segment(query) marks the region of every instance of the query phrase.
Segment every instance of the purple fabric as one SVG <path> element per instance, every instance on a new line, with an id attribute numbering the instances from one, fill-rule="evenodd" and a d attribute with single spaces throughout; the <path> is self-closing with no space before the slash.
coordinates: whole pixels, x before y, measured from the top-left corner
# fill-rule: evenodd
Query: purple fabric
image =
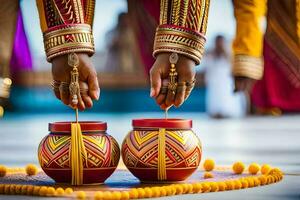
<path id="1" fill-rule="evenodd" d="M 25 71 L 32 70 L 32 63 L 29 46 L 24 28 L 22 13 L 20 7 L 19 9 L 17 19 L 15 35 L 14 43 L 13 47 L 12 56 L 10 62 L 11 70 L 12 74 L 16 73 L 20 71 Z"/>

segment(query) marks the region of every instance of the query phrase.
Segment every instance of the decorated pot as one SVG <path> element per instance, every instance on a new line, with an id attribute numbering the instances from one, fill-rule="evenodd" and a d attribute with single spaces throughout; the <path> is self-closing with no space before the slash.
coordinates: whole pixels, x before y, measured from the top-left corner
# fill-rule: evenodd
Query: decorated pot
<path id="1" fill-rule="evenodd" d="M 133 129 L 125 138 L 122 145 L 122 158 L 125 165 L 132 174 L 142 181 L 182 181 L 189 177 L 199 166 L 201 159 L 202 149 L 200 140 L 192 130 L 192 120 L 176 119 L 136 119 L 132 121 Z"/>
<path id="2" fill-rule="evenodd" d="M 120 149 L 115 139 L 106 133 L 107 125 L 105 122 L 79 122 L 81 127 L 83 145 L 85 149 L 87 159 L 82 159 L 83 167 L 82 174 L 82 180 L 83 184 L 93 184 L 102 183 L 116 170 L 120 156 Z M 38 156 L 40 164 L 44 172 L 58 183 L 66 183 L 71 184 L 72 179 L 71 152 L 71 122 L 57 122 L 49 124 L 49 130 L 50 132 L 41 142 L 38 149 Z"/>

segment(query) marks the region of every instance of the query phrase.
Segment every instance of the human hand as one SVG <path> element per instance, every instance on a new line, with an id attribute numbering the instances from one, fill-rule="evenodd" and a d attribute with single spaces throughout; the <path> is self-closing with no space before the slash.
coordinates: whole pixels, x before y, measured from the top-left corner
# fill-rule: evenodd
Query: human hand
<path id="1" fill-rule="evenodd" d="M 251 92 L 253 86 L 256 81 L 255 79 L 250 78 L 246 77 L 236 76 L 235 78 L 234 76 L 235 84 L 235 88 L 234 92 L 243 91 L 249 93 Z"/>
<path id="2" fill-rule="evenodd" d="M 79 64 L 78 68 L 79 74 L 79 81 L 80 91 L 81 95 L 79 95 L 77 107 L 81 110 L 84 110 L 85 108 L 89 108 L 93 106 L 92 100 L 98 100 L 100 95 L 100 89 L 98 83 L 97 74 L 89 56 L 84 53 L 77 53 L 79 60 Z M 72 67 L 68 65 L 68 55 L 65 55 L 56 57 L 52 60 L 52 73 L 53 79 L 55 84 L 59 84 L 54 89 L 55 96 L 62 101 L 65 105 L 69 105 L 72 107 L 76 107 L 76 105 L 72 105 L 72 101 L 70 96 L 68 87 L 58 87 L 62 83 L 67 83 L 67 86 L 70 82 Z"/>
<path id="3" fill-rule="evenodd" d="M 170 108 L 173 104 L 177 107 L 181 106 L 186 99 L 189 95 L 191 91 L 186 90 L 186 87 L 181 87 L 177 86 L 176 94 L 173 94 L 169 89 L 165 95 L 161 91 L 162 86 L 167 86 L 169 81 L 169 77 L 170 63 L 169 58 L 172 53 L 163 53 L 158 55 L 156 60 L 150 71 L 150 75 L 151 87 L 150 96 L 154 98 L 161 109 L 165 110 Z M 185 82 L 185 83 L 194 84 L 195 76 L 196 72 L 195 71 L 195 62 L 191 59 L 179 54 L 179 58 L 176 66 L 176 70 L 178 74 L 178 84 Z"/>

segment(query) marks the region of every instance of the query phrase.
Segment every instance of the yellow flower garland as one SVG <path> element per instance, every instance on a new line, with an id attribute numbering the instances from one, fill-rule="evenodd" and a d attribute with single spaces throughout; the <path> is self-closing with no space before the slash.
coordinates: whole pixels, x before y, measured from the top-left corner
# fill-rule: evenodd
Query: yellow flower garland
<path id="1" fill-rule="evenodd" d="M 154 198 L 156 197 L 171 196 L 185 194 L 192 194 L 232 190 L 245 189 L 249 187 L 254 187 L 262 185 L 266 185 L 274 183 L 279 181 L 283 179 L 283 174 L 280 169 L 276 168 L 272 168 L 274 169 L 269 169 L 267 174 L 256 175 L 252 175 L 245 177 L 230 180 L 211 182 L 201 182 L 189 184 L 180 184 L 182 183 L 167 185 L 169 186 L 159 186 L 140 188 L 133 188 L 127 191 L 99 191 L 94 193 L 94 200 L 116 200 L 120 199 L 124 200 L 131 199 Z M 85 199 L 87 195 L 85 191 L 78 191 L 74 192 L 72 188 L 68 188 L 64 189 L 60 187 L 56 188 L 49 186 L 17 185 L 19 184 L 0 184 L 0 194 L 11 195 L 25 195 L 36 196 L 59 197 L 66 197 L 64 196 L 74 197 L 78 199 Z M 19 170 L 13 169 L 5 168 L 7 172 L 13 173 L 13 171 L 17 171 L 18 174 L 20 171 L 25 172 L 25 169 L 16 168 Z M 254 171 L 258 168 L 255 166 L 256 169 Z"/>

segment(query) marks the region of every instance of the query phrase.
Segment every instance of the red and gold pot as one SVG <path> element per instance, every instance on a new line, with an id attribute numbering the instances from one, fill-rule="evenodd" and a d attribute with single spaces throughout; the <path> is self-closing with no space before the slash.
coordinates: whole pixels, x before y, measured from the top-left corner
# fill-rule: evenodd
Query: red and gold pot
<path id="1" fill-rule="evenodd" d="M 125 165 L 132 174 L 142 181 L 182 181 L 189 177 L 199 166 L 201 159 L 202 149 L 200 140 L 192 130 L 192 120 L 176 119 L 136 119 L 132 121 L 133 129 L 125 138 L 122 145 L 122 158 Z"/>
<path id="2" fill-rule="evenodd" d="M 116 170 L 120 157 L 120 149 L 115 139 L 106 133 L 107 125 L 105 122 L 79 122 L 82 130 L 83 142 L 88 158 L 83 160 L 83 184 L 93 184 L 102 183 Z M 41 142 L 38 149 L 38 156 L 40 164 L 44 172 L 58 183 L 66 183 L 70 184 L 72 180 L 71 156 L 71 122 L 58 122 L 49 124 L 49 130 L 50 132 Z"/>

